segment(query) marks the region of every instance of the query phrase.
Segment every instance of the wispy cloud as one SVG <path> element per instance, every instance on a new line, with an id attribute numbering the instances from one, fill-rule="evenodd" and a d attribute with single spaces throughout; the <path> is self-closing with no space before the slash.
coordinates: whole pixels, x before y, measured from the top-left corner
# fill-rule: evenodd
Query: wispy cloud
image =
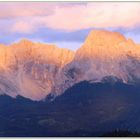
<path id="1" fill-rule="evenodd" d="M 0 19 L 8 19 L 6 18 L 10 19 L 17 18 L 28 17 L 41 16 L 45 16 L 51 14 L 52 14 L 53 8 L 54 8 L 56 4 L 55 3 L 53 4 L 45 2 L 0 2 L 0 11 L 1 9 L 0 15 Z"/>
<path id="2" fill-rule="evenodd" d="M 95 28 L 108 27 L 125 27 L 130 28 L 140 23 L 139 12 L 140 14 L 140 3 L 132 3 L 128 2 L 122 3 L 124 2 L 118 3 L 113 3 L 115 2 L 109 3 L 105 2 L 99 3 L 100 2 L 96 3 L 87 3 L 87 5 L 79 5 L 72 7 L 60 7 L 62 8 L 57 7 L 53 15 L 49 15 L 46 21 L 46 25 L 52 28 L 58 29 L 71 30 L 76 30 L 85 28 L 89 28 L 93 27 Z"/>
<path id="3" fill-rule="evenodd" d="M 26 33 L 32 33 L 37 30 L 41 28 L 47 28 L 58 29 L 68 31 L 72 31 L 89 28 L 93 28 L 120 27 L 131 28 L 140 24 L 140 20 L 139 16 L 140 10 L 140 2 L 100 2 L 78 3 L 60 3 L 38 2 L 19 2 L 21 3 L 15 2 L 7 2 L 3 3 L 0 3 L 0 10 L 1 8 L 0 16 L 0 20 L 6 20 L 8 19 L 12 21 L 12 23 L 9 27 L 11 32 Z M 6 28 L 4 25 L 3 29 Z"/>

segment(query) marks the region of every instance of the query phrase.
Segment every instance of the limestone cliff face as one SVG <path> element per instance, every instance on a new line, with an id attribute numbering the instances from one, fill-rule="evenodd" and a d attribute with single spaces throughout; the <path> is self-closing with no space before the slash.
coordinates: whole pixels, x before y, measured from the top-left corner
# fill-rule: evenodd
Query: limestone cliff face
<path id="1" fill-rule="evenodd" d="M 75 53 L 67 49 L 58 48 L 54 45 L 45 44 L 39 43 L 35 43 L 25 39 L 13 44 L 9 46 L 0 45 L 0 94 L 7 94 L 14 97 L 19 95 L 35 100 L 39 100 L 44 99 L 47 95 L 52 94 L 55 96 L 62 94 L 66 89 L 79 82 L 85 80 L 95 82 L 103 81 L 102 80 L 104 77 L 111 76 L 117 77 L 126 83 L 135 83 L 140 81 L 140 45 L 135 44 L 131 39 L 127 39 L 119 33 L 115 32 L 111 32 L 103 30 L 95 30 L 90 32 L 84 43 Z"/>
<path id="2" fill-rule="evenodd" d="M 39 100 L 45 98 L 49 93 L 54 92 L 55 80 L 56 78 L 59 74 L 61 70 L 67 63 L 71 62 L 74 56 L 74 52 L 70 51 L 71 50 L 57 48 L 57 46 L 38 43 L 34 43 L 28 40 L 21 40 L 20 42 L 12 44 L 11 46 L 0 46 L 0 89 L 1 93 L 5 93 L 10 95 L 13 96 L 20 95 L 35 100 Z"/>
<path id="3" fill-rule="evenodd" d="M 120 33 L 101 30 L 93 30 L 95 31 L 91 31 L 84 43 L 84 45 L 79 49 L 78 49 L 76 53 L 73 61 L 66 66 L 64 72 L 69 76 L 65 76 L 65 81 L 68 81 L 69 86 L 70 86 L 78 82 L 85 80 L 96 82 L 101 81 L 104 77 L 109 76 L 111 75 L 123 80 L 123 82 L 127 83 L 129 82 L 133 82 L 137 79 L 140 79 L 140 46 L 134 43 L 131 39 L 127 39 L 122 35 Z M 66 87 L 67 84 L 62 87 Z"/>

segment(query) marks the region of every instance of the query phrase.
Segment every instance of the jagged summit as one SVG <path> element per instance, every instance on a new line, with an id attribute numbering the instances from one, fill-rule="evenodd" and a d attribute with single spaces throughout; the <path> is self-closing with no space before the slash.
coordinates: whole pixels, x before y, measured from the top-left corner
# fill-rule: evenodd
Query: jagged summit
<path id="1" fill-rule="evenodd" d="M 92 30 L 87 37 L 86 42 L 87 40 L 87 42 L 92 40 L 93 43 L 97 45 L 101 45 L 103 43 L 112 44 L 116 43 L 114 44 L 126 41 L 126 39 L 123 35 L 118 32 L 113 32 L 105 30 Z"/>
<path id="2" fill-rule="evenodd" d="M 76 59 L 82 59 L 84 57 L 94 57 L 98 58 L 98 57 L 103 59 L 108 58 L 110 59 L 111 58 L 119 57 L 129 52 L 133 52 L 132 53 L 139 51 L 138 47 L 136 47 L 136 44 L 130 39 L 126 39 L 123 35 L 118 32 L 114 32 L 103 30 L 94 30 L 90 32 L 81 48 L 78 49 L 76 53 Z"/>
<path id="3" fill-rule="evenodd" d="M 50 48 L 53 49 L 59 49 L 63 51 L 70 51 L 74 53 L 75 52 L 71 50 L 66 48 L 60 48 L 58 47 L 54 44 L 45 43 L 39 42 L 34 42 L 28 39 L 24 38 L 8 46 L 14 47 L 12 46 L 23 47 L 27 47 L 25 48 L 30 47 L 39 48 L 46 49 L 46 46 L 49 50 Z M 5 46 L 7 45 L 0 44 L 0 46 Z"/>
<path id="4" fill-rule="evenodd" d="M 22 46 L 29 47 L 34 45 L 35 43 L 28 39 L 24 38 L 8 46 L 16 46 L 14 45 L 18 46 Z"/>
<path id="5" fill-rule="evenodd" d="M 19 43 L 24 44 L 33 44 L 33 42 L 31 40 L 24 38 L 20 40 Z"/>

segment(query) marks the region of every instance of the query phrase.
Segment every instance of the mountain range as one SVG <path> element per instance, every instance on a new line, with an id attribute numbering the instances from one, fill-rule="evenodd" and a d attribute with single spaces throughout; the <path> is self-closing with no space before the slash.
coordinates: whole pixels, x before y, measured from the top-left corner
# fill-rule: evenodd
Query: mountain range
<path id="1" fill-rule="evenodd" d="M 27 137 L 60 136 L 99 136 L 118 135 L 116 136 L 140 135 L 140 122 L 140 72 L 140 45 L 135 43 L 131 39 L 127 39 L 122 35 L 120 33 L 103 30 L 94 30 L 90 32 L 82 46 L 75 52 L 67 49 L 59 48 L 53 45 L 34 42 L 24 39 L 17 43 L 14 43 L 8 46 L 0 44 L 0 136 L 5 137 Z"/>
<path id="2" fill-rule="evenodd" d="M 112 77 L 112 80 L 120 79 L 123 83 L 132 84 L 139 83 L 140 77 L 140 45 L 135 43 L 130 39 L 126 39 L 124 36 L 117 32 L 112 32 L 104 30 L 94 30 L 90 32 L 82 46 L 77 50 L 75 52 L 64 48 L 59 48 L 54 45 L 39 43 L 35 43 L 28 40 L 24 39 L 17 43 L 14 43 L 8 46 L 1 44 L 0 47 L 0 94 L 5 94 L 10 96 L 15 97 L 19 95 L 33 100 L 42 100 L 51 95 L 51 96 L 56 97 L 60 95 L 70 87 L 82 81 L 89 81 L 92 83 L 101 82 L 106 77 Z"/>

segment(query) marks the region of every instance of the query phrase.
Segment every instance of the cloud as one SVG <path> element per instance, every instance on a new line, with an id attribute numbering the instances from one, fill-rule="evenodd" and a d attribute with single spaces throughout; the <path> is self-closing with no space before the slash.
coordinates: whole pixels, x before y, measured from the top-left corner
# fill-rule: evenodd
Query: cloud
<path id="1" fill-rule="evenodd" d="M 12 32 L 21 33 L 26 33 L 24 34 L 28 33 L 26 34 L 33 32 L 34 31 L 34 27 L 32 26 L 30 26 L 32 25 L 28 23 L 23 21 L 18 21 L 20 22 L 15 23 L 11 29 L 10 31 Z"/>
<path id="2" fill-rule="evenodd" d="M 74 49 L 79 47 L 84 41 L 90 30 L 95 29 L 105 29 L 113 31 L 118 31 L 123 34 L 127 37 L 132 39 L 137 42 L 140 42 L 140 37 L 139 33 L 140 29 L 140 20 L 139 16 L 140 10 L 140 2 L 80 2 L 0 2 L 0 10 L 1 8 L 0 17 L 0 42 L 8 44 L 16 41 L 22 38 L 26 38 L 30 39 L 34 41 L 38 41 L 57 44 L 58 46 L 63 47 Z"/>
<path id="3" fill-rule="evenodd" d="M 0 5 L 1 12 L 0 13 L 0 19 L 8 19 L 6 18 L 10 19 L 17 18 L 27 17 L 40 16 L 44 16 L 48 15 L 52 13 L 53 9 L 55 6 L 55 4 L 53 4 L 45 2 L 1 2 Z"/>
<path id="4" fill-rule="evenodd" d="M 76 30 L 94 27 L 95 28 L 114 27 L 123 27 L 130 28 L 140 23 L 139 12 L 140 14 L 140 3 L 128 2 L 122 3 L 124 2 L 100 2 L 96 3 L 94 2 L 90 2 L 92 3 L 88 3 L 85 5 L 79 5 L 71 7 L 56 7 L 53 15 L 49 15 L 46 20 L 46 25 L 51 28 L 57 29 L 61 29 L 70 31 L 72 30 Z"/>
<path id="5" fill-rule="evenodd" d="M 131 28 L 140 24 L 140 20 L 139 16 L 140 10 L 140 2 L 90 2 L 88 3 L 84 2 L 78 3 L 66 2 L 60 3 L 54 2 L 56 3 L 42 2 L 19 2 L 21 3 L 15 2 L 6 2 L 4 3 L 0 3 L 0 10 L 1 8 L 0 16 L 0 20 L 7 20 L 7 19 L 13 23 L 7 28 L 10 28 L 9 31 L 17 33 L 32 33 L 42 28 L 49 28 L 68 31 L 73 31 L 90 28 L 102 28 L 113 27 L 117 28 L 120 27 L 127 28 Z M 4 27 L 3 30 L 5 29 Z"/>

